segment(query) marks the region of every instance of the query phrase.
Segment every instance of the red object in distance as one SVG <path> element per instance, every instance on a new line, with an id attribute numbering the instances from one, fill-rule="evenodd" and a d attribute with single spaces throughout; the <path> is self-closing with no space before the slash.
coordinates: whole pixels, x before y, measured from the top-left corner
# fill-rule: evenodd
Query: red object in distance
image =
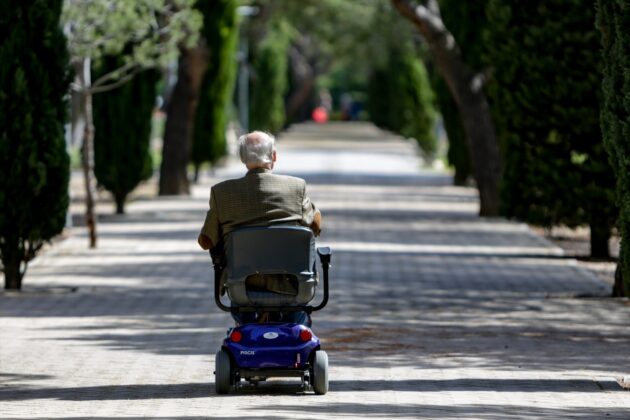
<path id="1" fill-rule="evenodd" d="M 322 124 L 327 122 L 328 120 L 328 113 L 325 108 L 320 106 L 320 107 L 315 108 L 312 113 L 312 120 L 317 123 Z"/>

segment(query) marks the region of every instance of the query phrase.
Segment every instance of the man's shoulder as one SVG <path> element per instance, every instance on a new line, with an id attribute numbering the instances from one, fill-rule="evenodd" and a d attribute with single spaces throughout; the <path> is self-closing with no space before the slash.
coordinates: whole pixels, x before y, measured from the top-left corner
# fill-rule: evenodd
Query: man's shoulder
<path id="1" fill-rule="evenodd" d="M 230 179 L 222 181 L 212 186 L 212 190 L 215 194 L 219 194 L 223 192 L 232 190 L 242 183 L 244 178 L 238 178 L 236 179 Z"/>
<path id="2" fill-rule="evenodd" d="M 287 175 L 273 174 L 267 174 L 267 176 L 268 176 L 275 181 L 283 183 L 289 185 L 302 186 L 306 183 L 304 179 L 297 177 Z"/>
<path id="3" fill-rule="evenodd" d="M 229 194 L 235 191 L 252 188 L 251 180 L 247 176 L 241 178 L 225 180 L 216 184 L 212 187 L 212 190 L 216 196 L 221 196 L 225 194 Z M 287 175 L 268 173 L 263 175 L 263 178 L 275 185 L 280 186 L 284 189 L 291 190 L 291 189 L 298 190 L 303 190 L 305 187 L 306 181 L 301 178 Z"/>

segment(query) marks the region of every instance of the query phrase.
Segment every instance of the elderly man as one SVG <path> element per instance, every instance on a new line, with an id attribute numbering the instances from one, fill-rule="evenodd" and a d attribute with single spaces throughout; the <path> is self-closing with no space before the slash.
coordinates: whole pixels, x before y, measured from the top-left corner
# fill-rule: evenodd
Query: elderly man
<path id="1" fill-rule="evenodd" d="M 277 158 L 274 136 L 263 132 L 255 131 L 238 138 L 239 155 L 248 170 L 244 177 L 225 181 L 212 187 L 210 197 L 210 207 L 198 240 L 199 245 L 205 250 L 215 251 L 222 248 L 224 237 L 236 228 L 247 226 L 266 226 L 274 224 L 290 224 L 301 225 L 311 228 L 315 235 L 319 235 L 321 228 L 321 214 L 307 195 L 305 180 L 298 178 L 273 174 L 272 170 Z M 283 315 L 283 321 L 310 324 L 307 313 L 296 312 Z M 252 322 L 254 318 L 246 318 L 247 314 L 233 314 L 237 323 Z"/>

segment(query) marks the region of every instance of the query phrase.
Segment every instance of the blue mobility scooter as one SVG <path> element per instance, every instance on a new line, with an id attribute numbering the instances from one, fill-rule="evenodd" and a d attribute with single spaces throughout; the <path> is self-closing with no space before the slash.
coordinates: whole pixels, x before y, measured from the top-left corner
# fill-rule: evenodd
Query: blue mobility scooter
<path id="1" fill-rule="evenodd" d="M 318 394 L 325 394 L 328 390 L 328 355 L 321 349 L 320 341 L 308 326 L 282 321 L 299 311 L 309 313 L 325 308 L 328 300 L 328 275 L 332 251 L 327 247 L 316 248 L 313 232 L 307 227 L 276 225 L 275 226 L 242 228 L 231 232 L 225 240 L 225 252 L 222 256 L 212 255 L 215 274 L 215 302 L 221 310 L 239 314 L 243 319 L 250 318 L 253 322 L 246 322 L 229 329 L 215 360 L 215 381 L 217 394 L 225 394 L 240 387 L 242 379 L 254 385 L 271 377 L 299 377 L 303 390 L 311 390 Z M 323 298 L 317 306 L 308 305 L 314 298 L 319 278 L 316 268 L 316 251 L 321 260 L 323 276 Z M 230 302 L 229 306 L 220 301 L 223 289 L 227 292 Z"/>

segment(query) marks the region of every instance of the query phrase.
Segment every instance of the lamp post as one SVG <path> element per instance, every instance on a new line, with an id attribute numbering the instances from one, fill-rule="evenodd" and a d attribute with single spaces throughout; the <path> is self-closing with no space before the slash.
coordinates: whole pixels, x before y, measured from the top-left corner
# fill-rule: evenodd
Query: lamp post
<path id="1" fill-rule="evenodd" d="M 249 46 L 247 34 L 244 32 L 240 38 L 240 42 L 238 58 L 239 64 L 238 87 L 238 97 L 239 119 L 243 133 L 247 133 L 249 130 L 249 71 L 248 64 Z M 259 7 L 249 6 L 238 6 L 237 11 L 238 15 L 245 18 L 258 15 Z M 244 18 L 243 25 L 247 21 Z"/>

